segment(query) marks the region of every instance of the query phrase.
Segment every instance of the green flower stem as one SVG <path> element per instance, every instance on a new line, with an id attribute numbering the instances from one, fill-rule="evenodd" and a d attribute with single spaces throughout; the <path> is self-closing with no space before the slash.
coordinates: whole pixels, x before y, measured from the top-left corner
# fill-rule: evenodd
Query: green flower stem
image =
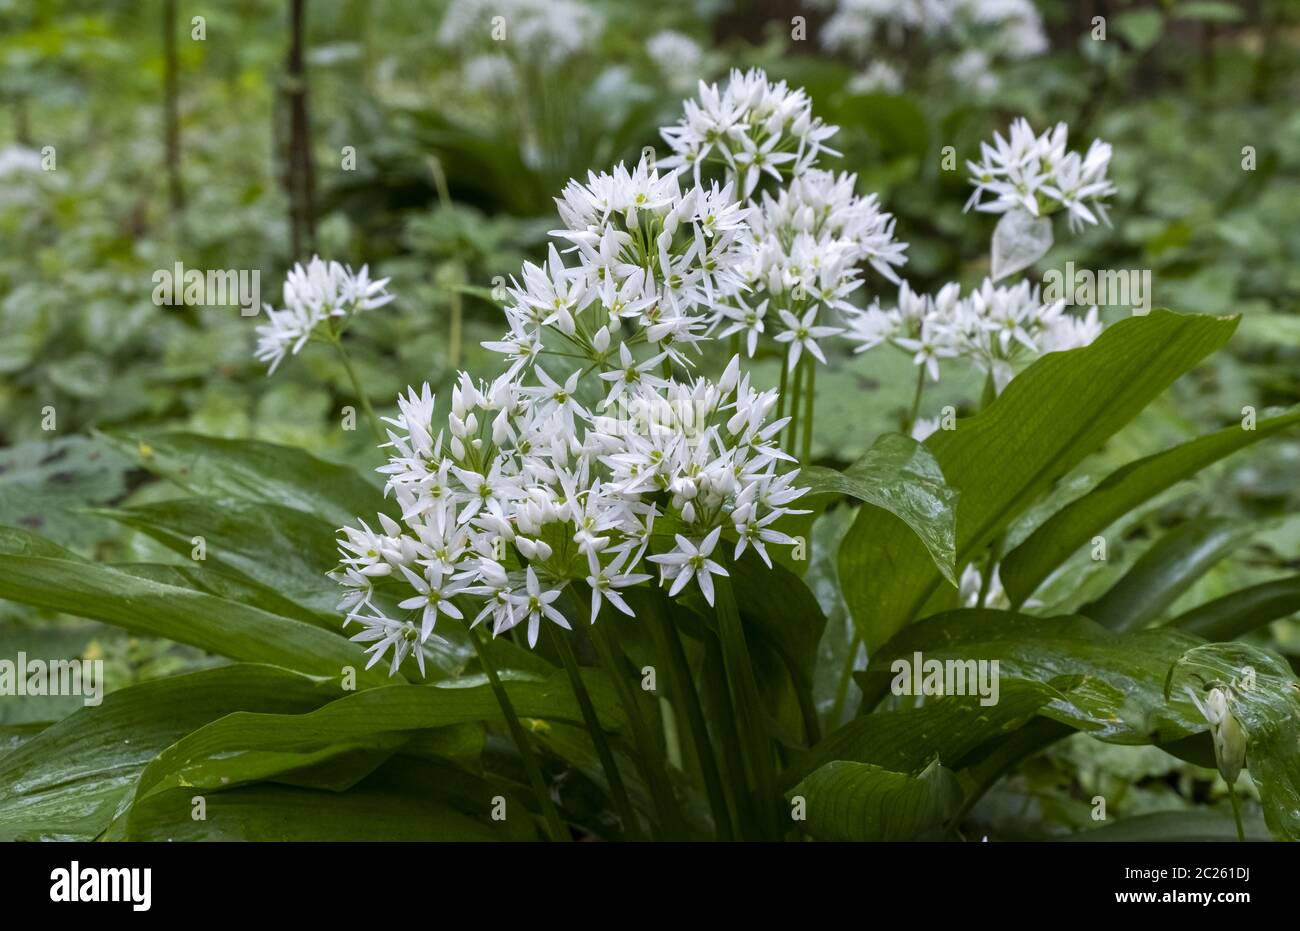
<path id="1" fill-rule="evenodd" d="M 783 357 L 780 363 L 781 367 L 778 394 L 778 401 L 774 419 L 778 420 L 784 416 L 788 383 L 788 368 Z"/>
<path id="2" fill-rule="evenodd" d="M 800 460 L 805 466 L 811 464 L 811 455 L 813 434 L 815 387 L 817 360 L 808 352 L 805 360 L 807 368 L 805 392 L 805 401 L 803 417 L 803 432 L 802 449 Z"/>
<path id="3" fill-rule="evenodd" d="M 385 436 L 369 399 L 367 392 L 363 389 L 347 352 L 340 339 L 336 337 L 331 341 L 335 348 L 353 388 L 354 393 L 358 399 L 369 422 L 377 441 L 381 444 L 385 441 Z"/>
<path id="4" fill-rule="evenodd" d="M 1243 842 L 1246 840 L 1240 806 L 1240 802 L 1235 789 L 1235 785 L 1230 785 L 1228 789 L 1230 801 L 1232 808 L 1239 842 Z"/>
<path id="5" fill-rule="evenodd" d="M 722 761 L 727 781 L 732 790 L 730 794 L 737 836 L 742 839 L 759 837 L 755 824 L 752 796 L 746 784 L 744 761 L 735 727 L 723 727 L 718 735 L 722 749 Z M 710 631 L 706 639 L 702 686 L 704 699 L 725 721 L 734 721 L 736 716 L 731 704 L 720 640 Z"/>
<path id="6" fill-rule="evenodd" d="M 548 634 L 561 658 L 606 776 L 614 804 L 628 836 L 633 839 L 643 839 L 640 823 L 633 808 L 615 759 L 589 693 L 582 680 L 580 668 L 568 634 L 563 634 L 555 626 L 547 625 Z"/>
<path id="7" fill-rule="evenodd" d="M 771 745 L 763 717 L 762 699 L 758 688 L 739 613 L 729 577 L 717 577 L 715 584 L 715 602 L 725 673 L 740 732 L 742 754 L 755 788 L 758 826 L 765 839 L 779 839 L 775 790 L 776 782 Z M 731 561 L 725 552 L 718 551 L 719 562 L 730 571 Z"/>
<path id="8" fill-rule="evenodd" d="M 910 436 L 919 416 L 920 407 L 926 381 L 926 369 L 923 365 L 917 367 L 917 379 L 911 408 L 903 429 L 903 433 Z"/>
<path id="9" fill-rule="evenodd" d="M 733 840 L 733 831 L 728 804 L 722 784 L 715 751 L 711 741 L 699 696 L 680 636 L 672 620 L 669 602 L 662 589 L 658 589 L 658 605 L 653 614 L 652 635 L 667 667 L 670 688 L 676 702 L 685 712 L 685 729 L 694 748 L 704 782 L 719 839 Z"/>
<path id="10" fill-rule="evenodd" d="M 790 411 L 791 420 L 786 429 L 786 439 L 783 447 L 792 454 L 797 450 L 798 431 L 800 416 L 800 404 L 803 379 L 803 368 L 801 364 L 796 364 L 794 372 Z"/>
<path id="11" fill-rule="evenodd" d="M 637 699 L 619 658 L 619 650 L 608 622 L 591 625 L 592 640 L 601 663 L 605 667 L 628 717 L 639 758 L 639 763 L 659 816 L 661 830 L 666 830 L 671 839 L 684 839 L 686 833 L 685 822 L 668 778 L 668 767 L 663 747 L 658 742 L 641 712 Z"/>
<path id="12" fill-rule="evenodd" d="M 561 819 L 548 790 L 539 765 L 530 745 L 528 736 L 518 717 L 478 631 L 470 629 L 469 636 L 483 669 L 488 678 L 523 762 L 528 777 L 543 813 L 549 835 L 552 841 L 572 840 L 570 833 Z"/>
<path id="13" fill-rule="evenodd" d="M 862 640 L 855 630 L 852 634 L 848 652 L 837 686 L 836 693 L 827 724 L 828 731 L 834 731 L 840 724 L 846 704 L 857 657 L 861 649 Z"/>
<path id="14" fill-rule="evenodd" d="M 453 290 L 450 295 L 451 303 L 451 312 L 449 329 L 448 364 L 449 370 L 454 373 L 457 369 L 460 363 L 462 336 L 462 320 L 463 314 L 462 297 L 459 291 Z"/>

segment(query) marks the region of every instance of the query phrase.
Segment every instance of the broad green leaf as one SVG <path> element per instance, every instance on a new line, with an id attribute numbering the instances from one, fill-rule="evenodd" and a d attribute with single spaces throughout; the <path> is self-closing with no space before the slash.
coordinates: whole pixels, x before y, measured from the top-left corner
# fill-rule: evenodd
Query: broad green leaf
<path id="1" fill-rule="evenodd" d="M 1049 685 L 1023 680 L 1009 680 L 1000 688 L 995 702 L 985 706 L 977 694 L 928 697 L 922 707 L 881 711 L 855 718 L 823 739 L 812 750 L 798 756 L 783 774 L 783 782 L 794 782 L 827 763 L 836 760 L 868 763 L 899 772 L 913 772 L 942 752 L 951 769 L 961 768 L 966 757 L 986 742 L 1021 727 L 1047 703 L 1065 697 Z"/>
<path id="2" fill-rule="evenodd" d="M 196 590 L 263 610 L 280 616 L 302 621 L 337 632 L 343 624 L 343 617 L 337 612 L 316 612 L 286 598 L 274 589 L 234 574 L 227 573 L 202 562 L 196 562 L 192 565 L 176 565 L 157 563 L 115 563 L 110 567 L 117 571 L 161 583 Z"/>
<path id="3" fill-rule="evenodd" d="M 301 672 L 338 677 L 346 666 L 357 670 L 358 685 L 380 684 L 388 680 L 382 669 L 362 670 L 364 656 L 359 647 L 338 634 L 298 621 L 201 592 L 144 579 L 103 566 L 45 557 L 0 555 L 0 597 L 113 624 L 138 633 L 164 637 L 237 660 L 278 665 Z"/>
<path id="4" fill-rule="evenodd" d="M 353 469 L 321 460 L 298 448 L 245 439 L 233 440 L 187 433 L 121 434 L 110 438 L 145 469 L 199 496 L 240 498 L 278 505 L 313 514 L 335 527 L 352 523 L 359 518 L 371 521 L 377 512 L 386 511 L 381 490 Z"/>
<path id="5" fill-rule="evenodd" d="M 1172 620 L 1169 625 L 1212 641 L 1232 640 L 1275 620 L 1286 617 L 1300 610 L 1300 575 L 1263 583 L 1237 591 L 1192 609 Z"/>
<path id="6" fill-rule="evenodd" d="M 54 440 L 23 443 L 0 450 L 0 524 L 26 527 L 62 544 L 88 549 L 110 532 L 109 527 L 80 513 L 84 507 L 114 500 L 126 492 L 125 474 L 131 469 L 128 460 L 100 440 L 77 436 L 65 436 Z"/>
<path id="7" fill-rule="evenodd" d="M 273 504 L 234 499 L 194 498 L 95 512 L 145 533 L 189 559 L 196 547 L 195 538 L 202 537 L 205 560 L 262 584 L 317 613 L 332 613 L 340 597 L 340 587 L 325 574 L 338 564 L 334 528 L 316 516 Z"/>
<path id="8" fill-rule="evenodd" d="M 18 528 L 0 527 L 0 554 L 23 556 L 47 557 L 77 562 L 86 562 L 85 558 L 42 537 Z"/>
<path id="9" fill-rule="evenodd" d="M 531 840 L 537 838 L 528 817 L 507 817 L 501 822 L 490 819 L 494 797 L 507 798 L 507 812 L 525 811 L 523 804 L 500 786 L 437 762 L 395 760 L 347 791 L 338 793 L 264 783 L 205 793 L 205 821 L 192 818 L 194 790 L 178 789 L 156 795 L 137 805 L 113 827 L 113 839 L 137 841 L 452 841 Z"/>
<path id="10" fill-rule="evenodd" d="M 391 747 L 403 742 L 408 733 L 470 722 L 501 720 L 501 711 L 488 684 L 449 687 L 398 685 L 356 692 L 306 714 L 234 713 L 197 730 L 158 755 L 141 776 L 135 797 L 142 799 L 165 789 L 188 786 L 206 789 L 252 782 L 307 766 L 352 749 Z M 504 684 L 520 718 L 558 719 L 581 724 L 581 713 L 564 673 L 558 672 L 544 680 L 510 680 Z M 621 710 L 600 673 L 589 671 L 583 676 L 599 714 L 612 730 L 624 724 Z"/>
<path id="11" fill-rule="evenodd" d="M 1228 340 L 1238 320 L 1157 310 L 1148 315 L 1130 317 L 1110 327 L 1089 347 L 1043 356 L 1010 382 L 1003 394 L 976 416 L 959 421 L 955 430 L 938 432 L 927 441 L 949 486 L 958 490 L 956 567 L 968 563 L 1059 477 L 1067 473 L 1134 417 L 1174 380 Z M 931 613 L 945 608 L 944 581 L 924 546 L 893 516 L 882 519 L 877 511 L 864 509 L 842 544 L 840 567 L 847 602 L 871 613 L 854 617 L 870 649 L 880 645 L 932 603 Z"/>
<path id="12" fill-rule="evenodd" d="M 1163 536 L 1142 555 L 1123 577 L 1100 598 L 1080 608 L 1079 613 L 1117 631 L 1134 630 L 1155 620 L 1204 573 L 1247 538 L 1252 526 L 1232 520 L 1207 518 L 1186 522 Z"/>
<path id="13" fill-rule="evenodd" d="M 1133 509 L 1166 489 L 1225 457 L 1260 440 L 1300 424 L 1300 409 L 1283 415 L 1259 421 L 1253 431 L 1233 426 L 1133 462 L 1115 471 L 1089 492 L 1063 508 L 1042 524 L 1000 563 L 1000 578 L 1013 603 L 1021 604 L 1056 567 L 1094 536 Z"/>
<path id="14" fill-rule="evenodd" d="M 269 666 L 234 665 L 137 684 L 108 694 L 101 705 L 84 708 L 39 733 L 0 759 L 0 839 L 92 839 L 104 829 L 141 772 L 155 755 L 187 733 L 233 712 L 304 713 L 339 695 L 339 684 Z"/>
<path id="15" fill-rule="evenodd" d="M 805 799 L 808 833 L 819 839 L 835 841 L 892 841 L 913 839 L 939 829 L 956 811 L 961 800 L 961 791 L 954 776 L 935 759 L 917 775 L 894 772 L 871 764 L 837 761 L 826 764 L 801 781 L 787 796 L 792 799 Z"/>
<path id="16" fill-rule="evenodd" d="M 925 446 L 901 434 L 887 434 L 879 438 L 868 453 L 843 472 L 816 466 L 805 469 L 800 475 L 800 484 L 809 486 L 813 493 L 838 492 L 891 514 L 910 528 L 924 544 L 943 576 L 955 584 L 956 509 L 958 494 L 944 482 L 943 474 L 933 456 Z"/>
<path id="17" fill-rule="evenodd" d="M 1234 818 L 1230 811 L 1220 810 L 1192 809 L 1184 811 L 1161 811 L 1127 817 L 1094 829 L 1085 830 L 1063 837 L 1064 842 L 1236 842 L 1238 838 Z M 1256 814 L 1244 818 L 1246 839 L 1252 841 L 1268 841 L 1272 839 L 1264 820 Z"/>
<path id="18" fill-rule="evenodd" d="M 1295 841 L 1300 839 L 1300 683 L 1288 663 L 1277 655 L 1247 644 L 1231 642 L 1204 644 L 1191 649 L 1173 665 L 1167 679 L 1167 695 L 1190 704 L 1190 699 L 1182 697 L 1189 688 L 1204 702 L 1209 686 L 1228 689 L 1228 708 L 1246 735 L 1246 765 L 1258 790 L 1268 826 L 1277 838 Z"/>
<path id="19" fill-rule="evenodd" d="M 869 708 L 887 694 L 896 674 L 890 666 L 898 659 L 962 663 L 997 660 L 999 686 L 1006 690 L 1015 679 L 1057 688 L 1061 695 L 1041 708 L 1041 715 L 1117 744 L 1176 740 L 1204 728 L 1198 714 L 1183 704 L 1168 705 L 1164 700 L 1164 682 L 1171 664 L 1200 641 L 1184 633 L 1163 628 L 1117 634 L 1084 617 L 1043 618 L 989 609 L 963 609 L 928 618 L 904 629 L 873 657 L 867 670 L 860 677 Z"/>

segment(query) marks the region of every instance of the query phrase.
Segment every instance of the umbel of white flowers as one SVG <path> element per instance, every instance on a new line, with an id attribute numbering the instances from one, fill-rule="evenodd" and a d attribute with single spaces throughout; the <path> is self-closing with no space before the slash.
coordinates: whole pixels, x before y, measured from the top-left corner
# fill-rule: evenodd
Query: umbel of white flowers
<path id="1" fill-rule="evenodd" d="M 264 306 L 269 322 L 257 327 L 258 342 L 255 355 L 258 360 L 269 364 L 268 375 L 273 373 L 288 353 L 296 354 L 312 338 L 336 338 L 350 323 L 354 314 L 386 305 L 394 299 L 384 290 L 389 279 L 370 281 L 367 265 L 354 274 L 350 268 L 333 261 L 325 262 L 315 255 L 305 268 L 298 263 L 289 271 L 283 286 L 283 308 L 277 310 L 268 304 Z"/>
<path id="2" fill-rule="evenodd" d="M 1043 303 L 1039 287 L 1024 280 L 1014 285 L 1003 285 L 986 278 L 980 287 L 963 297 L 958 283 L 948 283 L 933 296 L 914 293 L 903 281 L 895 307 L 884 310 L 877 301 L 864 310 L 843 308 L 848 321 L 845 334 L 860 353 L 886 343 L 910 353 L 932 381 L 939 381 L 941 360 L 964 358 L 989 375 L 999 394 L 1014 375 L 1016 366 L 1043 354 L 1088 345 L 1103 329 L 1095 305 L 1080 317 L 1067 312 L 1065 300 Z M 1067 150 L 1068 129 L 1063 123 L 1038 136 L 1024 119 L 1014 121 L 1007 139 L 995 133 L 993 145 L 981 144 L 983 162 L 967 163 L 975 189 L 965 208 L 994 213 L 1020 211 L 1041 218 L 1065 210 L 1071 228 L 1107 221 L 1104 199 L 1115 192 L 1107 176 L 1112 147 L 1095 139 L 1084 156 Z"/>
<path id="3" fill-rule="evenodd" d="M 714 600 L 714 577 L 727 575 L 716 554 L 724 527 L 736 534 L 735 557 L 751 546 L 770 567 L 767 545 L 794 542 L 771 526 L 805 490 L 796 486 L 797 470 L 778 473 L 778 464 L 791 459 L 774 442 L 785 420 L 767 421 L 778 395 L 753 389 L 735 357 L 719 381 L 679 380 L 646 375 L 629 379 L 617 367 L 605 372 L 619 415 L 602 415 L 581 401 L 578 372 L 557 383 L 538 365 L 534 384 L 511 371 L 488 385 L 461 374 L 445 425 L 433 426 L 434 400 L 428 385 L 399 399 L 400 415 L 389 420 L 392 457 L 382 470 L 402 515 L 399 522 L 381 514 L 376 531 L 366 525 L 344 528 L 336 579 L 348 590 L 339 608 L 363 628 L 352 639 L 369 644 L 371 666 L 390 651 L 393 673 L 412 651 L 423 671 L 421 645 L 433 637 L 437 616 L 464 617 L 457 601 L 476 605 L 472 626 L 490 620 L 494 636 L 522 624 L 533 646 L 545 621 L 569 628 L 570 621 L 555 603 L 569 582 L 583 582 L 591 589 L 590 620 L 594 623 L 604 601 L 629 616 L 634 614 L 620 590 L 653 578 L 642 570 L 654 567 L 673 596 L 693 582 L 710 605 Z M 662 554 L 646 555 L 655 529 L 671 531 L 674 547 Z"/>
<path id="4" fill-rule="evenodd" d="M 767 545 L 794 542 L 773 526 L 805 491 L 776 441 L 788 418 L 771 420 L 778 392 L 756 390 L 734 355 L 720 380 L 677 377 L 706 340 L 730 337 L 752 357 L 761 336 L 783 346 L 791 370 L 806 357 L 825 363 L 819 340 L 844 334 L 862 350 L 888 341 L 907 351 L 937 379 L 939 359 L 965 353 L 1004 383 L 1015 356 L 1083 344 L 1099 329 L 1095 312 L 1081 320 L 1041 303 L 1030 285 L 984 286 L 963 299 L 953 284 L 933 298 L 913 294 L 896 273 L 906 249 L 874 195 L 858 196 L 855 178 L 815 167 L 836 129 L 812 116 L 809 97 L 756 71 L 733 72 L 724 87 L 702 84 L 680 123 L 663 131 L 675 155 L 571 181 L 556 201 L 561 222 L 544 263 L 527 263 L 508 289 L 507 332 L 483 346 L 505 356 L 506 371 L 490 383 L 462 374 L 451 393 L 449 414 L 437 426 L 429 386 L 399 399 L 399 417 L 389 418 L 386 490 L 401 514 L 343 529 L 336 578 L 347 591 L 340 605 L 375 663 L 388 656 L 393 672 L 412 653 L 421 667 L 439 615 L 490 623 L 495 635 L 522 624 L 534 645 L 544 621 L 570 626 L 562 591 L 574 581 L 590 586 L 593 623 L 603 604 L 632 615 L 624 589 L 657 577 L 673 596 L 692 586 L 712 605 L 715 577 L 727 575 L 719 549 L 724 530 L 735 536 L 734 557 L 751 547 L 770 565 Z M 258 357 L 275 364 L 322 329 L 333 342 L 354 313 L 389 302 L 383 282 L 316 259 L 285 282 L 285 310 L 267 309 L 272 323 L 259 329 Z M 862 308 L 849 298 L 861 289 L 864 265 L 900 286 L 897 309 Z M 1038 186 L 1040 208 L 1052 197 L 1081 217 L 1061 183 Z M 1096 165 L 1090 164 L 1088 190 L 1072 189 L 1076 201 L 1100 202 Z M 674 542 L 666 552 L 651 552 L 651 534 Z M 1055 153 L 1065 138 L 1058 132 L 1044 142 Z"/>

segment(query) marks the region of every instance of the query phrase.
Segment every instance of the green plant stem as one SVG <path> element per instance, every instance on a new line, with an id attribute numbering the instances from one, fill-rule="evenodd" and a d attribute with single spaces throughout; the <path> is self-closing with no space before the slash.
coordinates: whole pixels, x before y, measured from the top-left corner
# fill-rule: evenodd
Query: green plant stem
<path id="1" fill-rule="evenodd" d="M 1230 801 L 1232 808 L 1239 842 L 1243 842 L 1246 840 L 1240 806 L 1240 802 L 1235 789 L 1235 784 L 1228 787 Z"/>
<path id="2" fill-rule="evenodd" d="M 568 829 L 560 817 L 548 790 L 539 765 L 526 733 L 500 680 L 499 675 L 478 632 L 471 629 L 469 633 L 480 663 L 491 685 L 521 757 L 528 777 L 544 816 L 549 836 L 553 841 L 572 840 Z"/>
<path id="3" fill-rule="evenodd" d="M 727 801 L 722 784 L 715 751 L 711 741 L 702 707 L 682 641 L 671 616 L 670 603 L 662 589 L 658 589 L 659 595 L 658 609 L 654 613 L 655 638 L 665 661 L 670 679 L 670 688 L 674 693 L 678 704 L 685 711 L 685 728 L 694 748 L 704 782 L 719 839 L 732 840 L 734 835 Z"/>
<path id="4" fill-rule="evenodd" d="M 839 726 L 847 700 L 857 656 L 860 651 L 862 641 L 855 631 L 851 638 L 849 649 L 838 683 L 828 722 L 828 732 L 832 732 Z"/>
<path id="5" fill-rule="evenodd" d="M 582 713 L 583 718 L 603 767 L 614 804 L 628 836 L 633 839 L 641 839 L 642 833 L 639 821 L 633 808 L 615 759 L 589 693 L 583 683 L 579 664 L 567 634 L 562 634 L 556 627 L 548 625 L 547 630 L 557 652 L 561 658 Z"/>
<path id="6" fill-rule="evenodd" d="M 804 411 L 802 450 L 800 458 L 801 462 L 806 465 L 811 463 L 814 416 L 815 387 L 817 360 L 810 354 L 806 354 L 807 372 Z"/>
<path id="7" fill-rule="evenodd" d="M 784 359 L 782 359 L 778 392 L 778 397 L 777 406 L 774 419 L 778 420 L 785 415 L 785 410 L 788 380 L 788 367 Z"/>
<path id="8" fill-rule="evenodd" d="M 722 751 L 722 761 L 731 791 L 730 798 L 733 808 L 737 836 L 741 839 L 757 837 L 758 833 L 754 827 L 753 800 L 747 785 L 743 756 L 735 727 L 723 727 L 719 734 Z M 719 639 L 710 631 L 706 638 L 702 688 L 704 697 L 724 720 L 733 721 L 737 718 L 731 705 L 725 673 L 725 665 Z"/>
<path id="9" fill-rule="evenodd" d="M 790 411 L 791 420 L 786 429 L 785 449 L 792 452 L 797 450 L 798 429 L 799 425 L 803 367 L 797 364 L 794 371 Z"/>
<path id="10" fill-rule="evenodd" d="M 919 416 L 921 402 L 926 382 L 926 366 L 918 366 L 917 379 L 912 404 L 903 430 L 904 434 L 910 436 Z"/>
<path id="11" fill-rule="evenodd" d="M 1004 535 L 1000 533 L 990 544 L 985 560 L 978 598 L 977 607 L 982 608 L 986 607 L 998 554 L 1002 547 Z"/>
<path id="12" fill-rule="evenodd" d="M 459 366 L 461 349 L 463 308 L 462 296 L 459 292 L 453 290 L 450 295 L 451 303 L 451 314 L 449 327 L 448 366 L 450 371 L 454 373 Z"/>
<path id="13" fill-rule="evenodd" d="M 758 688 L 739 613 L 729 577 L 718 577 L 715 581 L 715 601 L 725 673 L 740 732 L 744 762 L 754 782 L 758 825 L 766 839 L 779 839 L 776 817 L 775 774 L 771 747 L 764 720 L 761 695 Z M 731 561 L 725 552 L 718 551 L 719 562 L 730 571 Z"/>
<path id="14" fill-rule="evenodd" d="M 685 822 L 668 779 L 668 766 L 664 751 L 648 726 L 619 658 L 619 649 L 608 624 L 597 622 L 591 626 L 592 638 L 600 661 L 605 667 L 628 717 L 639 758 L 639 763 L 659 817 L 661 829 L 665 829 L 673 839 L 685 838 Z"/>
<path id="15" fill-rule="evenodd" d="M 363 389 L 347 352 L 340 339 L 334 338 L 332 342 L 334 346 L 364 413 L 367 418 L 378 443 L 382 444 L 385 440 L 385 436 L 369 399 L 367 392 Z"/>

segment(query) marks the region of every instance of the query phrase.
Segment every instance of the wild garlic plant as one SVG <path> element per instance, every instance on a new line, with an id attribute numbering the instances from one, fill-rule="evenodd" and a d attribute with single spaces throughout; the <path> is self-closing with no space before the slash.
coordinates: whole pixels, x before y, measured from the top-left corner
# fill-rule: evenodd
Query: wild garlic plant
<path id="1" fill-rule="evenodd" d="M 377 436 L 382 440 L 383 436 L 368 396 L 357 376 L 341 339 L 357 314 L 387 305 L 395 298 L 385 290 L 389 279 L 371 280 L 366 265 L 354 273 L 351 268 L 334 261 L 326 262 L 314 255 L 305 267 L 297 262 L 288 273 L 282 289 L 283 308 L 277 309 L 268 304 L 263 307 L 269 321 L 257 327 L 258 341 L 254 357 L 268 364 L 268 375 L 272 375 L 288 354 L 297 355 L 309 341 L 325 342 L 334 347 L 357 396 Z"/>
<path id="2" fill-rule="evenodd" d="M 781 519 L 803 513 L 799 461 L 809 458 L 816 365 L 829 363 L 819 342 L 839 336 L 862 352 L 888 343 L 912 355 L 919 374 L 908 429 L 919 435 L 921 391 L 949 360 L 965 358 L 987 373 L 986 396 L 999 394 L 1022 362 L 1045 353 L 1089 344 L 1101 330 L 1095 307 L 1081 318 L 1043 300 L 1030 280 L 1008 284 L 994 245 L 994 274 L 967 295 L 953 282 L 932 296 L 916 293 L 898 274 L 907 248 L 875 195 L 858 195 L 855 177 L 817 166 L 837 128 L 813 116 L 809 97 L 756 71 L 734 72 L 724 87 L 702 84 L 679 123 L 662 131 L 674 155 L 571 180 L 556 199 L 559 220 L 544 262 L 527 262 L 505 290 L 505 333 L 482 345 L 502 357 L 502 371 L 488 381 L 460 372 L 443 416 L 428 383 L 397 398 L 397 416 L 384 418 L 385 490 L 396 511 L 340 530 L 338 567 L 331 573 L 345 592 L 339 605 L 372 667 L 384 661 L 393 676 L 412 658 L 420 674 L 447 621 L 463 624 L 498 699 L 553 837 L 564 832 L 521 723 L 500 680 L 484 631 L 538 648 L 544 633 L 566 667 L 621 818 L 634 832 L 637 822 L 569 641 L 581 626 L 604 664 L 618 663 L 610 626 L 621 615 L 651 625 L 680 683 L 692 677 L 665 605 L 684 598 L 715 611 L 731 711 L 740 724 L 742 775 L 764 800 L 749 829 L 771 836 L 775 786 L 770 748 L 749 703 L 755 691 L 731 582 L 736 563 L 749 548 L 771 570 L 772 548 L 796 544 Z M 1039 225 L 1064 210 L 1072 227 L 1106 220 L 1108 146 L 1096 141 L 1084 156 L 1067 151 L 1064 125 L 1038 136 L 1020 120 L 972 165 L 972 208 Z M 390 301 L 381 283 L 315 260 L 290 275 L 282 310 L 260 332 L 259 357 L 275 363 L 318 331 L 342 351 L 338 335 L 354 313 Z M 663 823 L 680 823 L 672 791 L 663 781 L 662 741 L 649 734 L 632 697 L 620 695 Z M 725 837 L 741 790 L 723 791 L 707 731 L 688 715 L 681 725 L 697 749 L 715 824 Z M 992 557 L 960 566 L 962 601 L 980 607 L 1005 600 Z M 760 389 L 742 363 L 766 351 L 782 359 L 780 387 Z M 899 290 L 889 310 L 861 298 L 868 266 Z M 709 343 L 728 344 L 726 367 L 717 380 L 693 374 Z M 845 681 L 861 656 L 856 641 L 846 657 Z M 693 683 L 684 693 L 687 711 L 700 707 Z M 815 714 L 804 714 L 805 731 L 816 736 Z"/>
<path id="3" fill-rule="evenodd" d="M 942 362 L 957 360 L 973 363 L 986 377 L 986 396 L 1000 395 L 1019 367 L 1041 355 L 1088 345 L 1101 333 L 1102 325 L 1095 305 L 1080 316 L 1069 312 L 1063 299 L 1045 303 L 1040 286 L 1024 279 L 1012 285 L 998 282 L 1029 266 L 1052 245 L 1051 216 L 1064 211 L 1071 230 L 1108 221 L 1105 200 L 1116 191 L 1107 174 L 1112 151 L 1109 144 L 1095 139 L 1084 154 L 1068 150 L 1068 127 L 1063 123 L 1037 135 L 1024 118 L 1015 120 L 1006 138 L 995 132 L 993 143 L 981 143 L 981 162 L 967 162 L 973 191 L 965 209 L 1002 215 L 993 243 L 993 274 L 965 296 L 956 282 L 947 283 L 935 295 L 917 294 L 903 281 L 895 306 L 883 310 L 878 300 L 865 310 L 847 309 L 846 337 L 859 353 L 887 344 L 909 353 L 918 369 L 915 393 L 905 427 L 922 440 L 938 422 L 919 417 L 925 381 L 939 382 Z M 999 268 L 999 250 L 1019 253 L 1018 262 L 1007 268 Z"/>

